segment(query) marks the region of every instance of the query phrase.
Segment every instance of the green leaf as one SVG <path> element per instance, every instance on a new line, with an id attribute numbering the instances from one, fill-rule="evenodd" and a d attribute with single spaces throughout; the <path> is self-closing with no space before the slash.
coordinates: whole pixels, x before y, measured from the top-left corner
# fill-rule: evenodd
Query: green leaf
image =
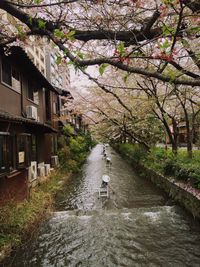
<path id="1" fill-rule="evenodd" d="M 46 23 L 44 20 L 40 19 L 38 19 L 38 27 L 41 29 L 45 29 Z"/>
<path id="2" fill-rule="evenodd" d="M 163 35 L 166 36 L 175 34 L 175 29 L 168 25 L 164 25 L 162 28 Z"/>
<path id="3" fill-rule="evenodd" d="M 181 39 L 181 41 L 184 47 L 188 47 L 186 48 L 190 47 L 189 42 L 187 40 L 183 39 Z"/>
<path id="4" fill-rule="evenodd" d="M 67 33 L 68 38 L 70 35 L 70 37 L 75 35 L 76 31 L 72 30 L 71 31 Z"/>
<path id="5" fill-rule="evenodd" d="M 200 32 L 200 27 L 198 25 L 197 27 L 193 27 L 188 30 L 193 33 L 196 32 L 194 33 Z"/>
<path id="6" fill-rule="evenodd" d="M 35 5 L 36 4 L 39 4 L 43 1 L 41 0 L 34 0 Z"/>
<path id="7" fill-rule="evenodd" d="M 100 65 L 99 68 L 99 72 L 101 76 L 104 74 L 105 68 L 110 64 L 104 63 Z"/>
<path id="8" fill-rule="evenodd" d="M 79 53 L 78 51 L 77 56 L 82 59 L 84 58 L 84 54 L 80 52 Z"/>
<path id="9" fill-rule="evenodd" d="M 65 34 L 61 31 L 59 29 L 55 29 L 54 32 L 54 36 L 61 39 L 65 37 Z"/>
<path id="10" fill-rule="evenodd" d="M 34 18 L 30 17 L 29 16 L 28 21 L 32 26 L 33 20 L 33 19 Z"/>
<path id="11" fill-rule="evenodd" d="M 160 48 L 162 48 L 167 49 L 170 45 L 168 41 L 169 40 L 165 40 L 164 43 L 160 44 Z"/>
<path id="12" fill-rule="evenodd" d="M 174 0 L 163 0 L 163 3 L 166 5 L 170 5 L 171 6 L 173 4 Z"/>
<path id="13" fill-rule="evenodd" d="M 129 76 L 129 73 L 128 73 L 123 77 L 123 81 L 126 82 Z"/>
<path id="14" fill-rule="evenodd" d="M 72 36 L 68 36 L 68 39 L 71 41 L 75 41 L 76 39 Z"/>
<path id="15" fill-rule="evenodd" d="M 75 41 L 75 40 L 74 36 L 76 32 L 73 30 L 69 31 L 69 32 L 65 34 L 65 38 L 69 39 L 71 41 Z"/>
<path id="16" fill-rule="evenodd" d="M 70 60 L 70 62 L 69 60 L 67 64 L 70 65 L 74 65 L 74 62 Z"/>
<path id="17" fill-rule="evenodd" d="M 56 63 L 58 66 L 61 62 L 62 58 L 61 56 L 57 56 Z"/>
<path id="18" fill-rule="evenodd" d="M 124 42 L 120 42 L 120 43 L 117 47 L 117 49 L 119 53 L 121 56 L 125 55 L 125 49 Z"/>
<path id="19" fill-rule="evenodd" d="M 180 72 L 179 71 L 175 71 L 175 70 L 169 67 L 166 68 L 166 73 L 170 78 L 170 82 L 173 82 L 180 74 Z"/>
<path id="20" fill-rule="evenodd" d="M 23 27 L 19 25 L 17 25 L 16 28 L 18 32 L 18 36 L 21 37 L 25 37 L 26 36 L 26 32 L 25 34 Z"/>

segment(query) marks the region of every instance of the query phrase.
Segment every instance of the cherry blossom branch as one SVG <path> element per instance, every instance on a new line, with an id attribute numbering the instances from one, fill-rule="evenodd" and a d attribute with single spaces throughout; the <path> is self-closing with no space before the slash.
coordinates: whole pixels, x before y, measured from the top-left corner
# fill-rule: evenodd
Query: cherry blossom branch
<path id="1" fill-rule="evenodd" d="M 195 74 L 191 74 L 189 71 L 185 72 L 186 75 L 193 76 L 194 79 L 177 78 L 173 78 L 168 75 L 159 72 L 155 70 L 129 65 L 119 61 L 112 58 L 97 58 L 86 60 L 75 57 L 73 55 L 66 47 L 61 40 L 57 40 L 54 37 L 54 33 L 55 29 L 58 29 L 62 26 L 57 22 L 47 21 L 43 20 L 45 23 L 45 27 L 40 28 L 39 23 L 39 19 L 30 17 L 31 16 L 4 0 L 0 1 L 0 8 L 6 11 L 13 16 L 18 19 L 29 27 L 33 34 L 37 34 L 41 36 L 47 36 L 51 35 L 51 38 L 59 47 L 72 62 L 77 66 L 81 68 L 86 66 L 99 65 L 106 63 L 118 68 L 122 70 L 130 73 L 134 73 L 153 78 L 155 78 L 164 82 L 169 82 L 178 85 L 180 84 L 192 86 L 200 86 L 200 79 Z M 92 40 L 117 40 L 124 41 L 135 44 L 139 44 L 137 43 L 148 39 L 155 38 L 155 36 L 162 36 L 163 31 L 161 26 L 153 29 L 151 28 L 159 16 L 159 12 L 154 12 L 150 19 L 148 19 L 146 26 L 144 25 L 143 29 L 139 30 L 133 29 L 135 30 L 127 31 L 98 30 L 90 31 L 76 30 L 73 37 L 77 40 L 85 41 Z M 145 34 L 145 32 L 148 27 L 148 33 Z M 195 2 L 194 0 L 189 2 Z"/>
<path id="2" fill-rule="evenodd" d="M 26 9 L 40 7 L 38 8 L 43 7 L 58 6 L 60 5 L 73 3 L 79 1 L 77 0 L 63 0 L 65 1 L 53 2 L 55 3 L 41 4 L 21 4 L 16 2 L 6 1 L 5 2 L 9 4 L 17 7 L 26 8 Z"/>

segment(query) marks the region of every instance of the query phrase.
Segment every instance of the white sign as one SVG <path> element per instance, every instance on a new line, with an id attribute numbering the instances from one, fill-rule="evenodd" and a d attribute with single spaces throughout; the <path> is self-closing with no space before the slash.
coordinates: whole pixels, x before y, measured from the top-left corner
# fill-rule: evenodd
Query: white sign
<path id="1" fill-rule="evenodd" d="M 24 163 L 25 157 L 25 152 L 19 152 L 18 155 L 19 163 Z"/>

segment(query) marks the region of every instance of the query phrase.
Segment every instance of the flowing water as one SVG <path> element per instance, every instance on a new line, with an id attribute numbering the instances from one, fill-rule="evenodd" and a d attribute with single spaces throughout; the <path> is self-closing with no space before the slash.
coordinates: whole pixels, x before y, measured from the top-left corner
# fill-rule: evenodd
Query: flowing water
<path id="1" fill-rule="evenodd" d="M 8 266 L 25 267 L 52 267 L 79 266 L 86 267 L 123 266 L 138 267 L 155 266 L 200 267 L 200 238 L 199 225 L 181 208 L 175 205 L 171 206 L 166 205 L 167 201 L 166 195 L 145 178 L 138 177 L 127 163 L 109 147 L 105 148 L 112 161 L 111 167 L 106 165 L 105 161 L 102 157 L 102 145 L 97 145 L 91 152 L 81 174 L 71 178 L 66 185 L 64 192 L 59 197 L 57 205 L 57 212 L 53 213 L 51 218 L 43 224 L 36 239 L 12 256 Z M 102 199 L 98 197 L 98 189 L 101 184 L 101 177 L 105 173 L 111 177 L 110 199 Z"/>

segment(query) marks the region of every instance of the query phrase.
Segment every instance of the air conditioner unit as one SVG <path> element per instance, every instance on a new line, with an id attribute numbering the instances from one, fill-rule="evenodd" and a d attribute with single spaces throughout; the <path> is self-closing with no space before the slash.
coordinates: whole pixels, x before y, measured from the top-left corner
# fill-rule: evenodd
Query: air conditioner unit
<path id="1" fill-rule="evenodd" d="M 45 164 L 45 174 L 47 177 L 50 173 L 50 164 Z"/>
<path id="2" fill-rule="evenodd" d="M 37 111 L 37 107 L 33 106 L 26 106 L 26 110 L 27 118 L 37 120 L 38 118 Z"/>
<path id="3" fill-rule="evenodd" d="M 44 177 L 45 175 L 45 166 L 38 166 L 38 176 L 40 177 Z"/>
<path id="4" fill-rule="evenodd" d="M 57 167 L 59 164 L 58 156 L 51 156 L 51 166 L 53 167 Z"/>
<path id="5" fill-rule="evenodd" d="M 40 162 L 39 164 L 38 162 L 38 168 L 41 167 L 45 167 L 45 163 L 44 162 Z"/>
<path id="6" fill-rule="evenodd" d="M 28 170 L 28 174 L 29 182 L 32 182 L 37 179 L 37 162 L 36 161 L 32 161 L 31 164 L 31 165 Z"/>

